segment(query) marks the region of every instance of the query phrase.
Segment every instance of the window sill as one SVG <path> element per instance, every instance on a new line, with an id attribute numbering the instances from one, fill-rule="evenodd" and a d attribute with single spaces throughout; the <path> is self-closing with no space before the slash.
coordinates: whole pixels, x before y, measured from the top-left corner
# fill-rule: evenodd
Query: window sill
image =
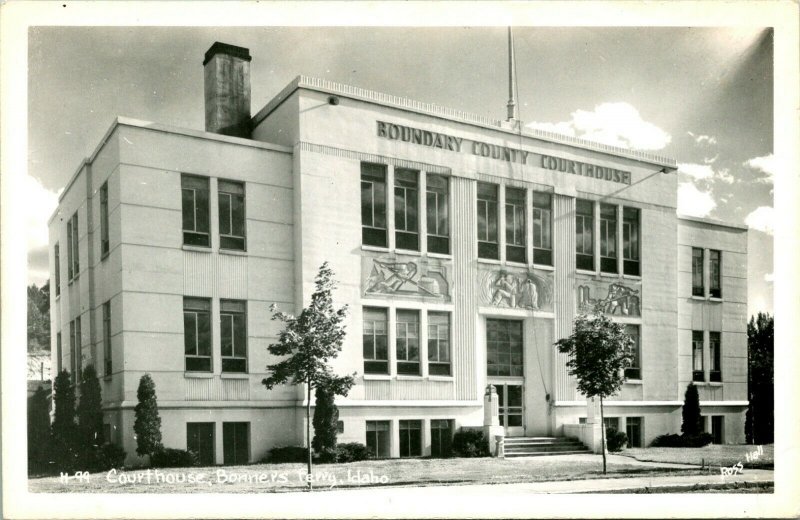
<path id="1" fill-rule="evenodd" d="M 576 273 L 581 274 L 593 276 L 596 276 L 598 273 L 595 271 L 586 270 L 580 269 L 576 269 Z"/>
<path id="2" fill-rule="evenodd" d="M 426 378 L 431 381 L 436 381 L 451 382 L 455 380 L 454 376 L 432 375 L 430 375 Z"/>
<path id="3" fill-rule="evenodd" d="M 389 253 L 390 249 L 387 247 L 364 245 L 362 243 L 361 248 L 364 251 L 368 251 L 385 253 Z"/>
<path id="4" fill-rule="evenodd" d="M 221 373 L 220 376 L 221 379 L 248 379 L 250 375 L 249 373 Z"/>
<path id="5" fill-rule="evenodd" d="M 690 299 L 700 301 L 706 301 L 707 299 L 705 297 L 701 296 L 692 295 L 690 298 Z"/>
<path id="6" fill-rule="evenodd" d="M 642 280 L 642 276 L 640 275 L 623 274 L 622 278 L 623 277 L 625 279 L 638 280 Z"/>
<path id="7" fill-rule="evenodd" d="M 403 255 L 414 256 L 421 256 L 421 252 L 418 250 L 411 250 L 399 248 L 395 248 L 394 252 L 397 254 Z"/>
<path id="8" fill-rule="evenodd" d="M 393 376 L 386 374 L 364 374 L 363 377 L 364 380 L 391 380 Z"/>
<path id="9" fill-rule="evenodd" d="M 403 375 L 399 374 L 395 376 L 397 381 L 404 380 L 423 380 L 423 376 L 419 375 Z"/>
<path id="10" fill-rule="evenodd" d="M 182 245 L 182 250 L 187 251 L 197 252 L 204 253 L 210 253 L 212 252 L 211 247 L 184 245 L 186 244 Z"/>
<path id="11" fill-rule="evenodd" d="M 246 250 L 242 250 L 226 249 L 220 248 L 219 251 L 220 254 L 223 254 L 235 256 L 247 256 L 247 252 Z"/>
<path id="12" fill-rule="evenodd" d="M 494 265 L 502 265 L 501 261 L 496 259 L 493 259 L 481 258 L 480 257 L 477 259 L 479 263 L 482 263 Z"/>
<path id="13" fill-rule="evenodd" d="M 452 260 L 453 258 L 452 254 L 447 254 L 430 252 L 426 252 L 425 255 L 431 258 L 434 258 L 448 260 Z"/>
<path id="14" fill-rule="evenodd" d="M 209 379 L 213 378 L 214 374 L 210 372 L 184 372 L 184 378 L 194 378 Z"/>
<path id="15" fill-rule="evenodd" d="M 530 265 L 526 262 L 508 261 L 507 259 L 506 264 L 507 265 L 511 267 L 527 268 Z"/>
<path id="16" fill-rule="evenodd" d="M 107 382 L 112 380 L 112 375 L 105 375 L 103 378 L 104 381 L 108 381 Z"/>
<path id="17" fill-rule="evenodd" d="M 708 382 L 707 385 L 710 386 L 719 387 L 723 386 L 724 382 L 720 381 L 716 381 L 712 382 Z"/>
<path id="18" fill-rule="evenodd" d="M 604 272 L 602 271 L 599 273 L 601 277 L 608 278 L 612 278 L 619 279 L 623 277 L 617 273 Z"/>
<path id="19" fill-rule="evenodd" d="M 721 298 L 714 297 L 710 297 L 709 296 L 708 301 L 712 302 L 721 303 L 723 302 L 723 299 Z"/>
<path id="20" fill-rule="evenodd" d="M 550 265 L 538 264 L 532 264 L 533 269 L 537 269 L 549 271 L 555 271 L 554 267 Z"/>
<path id="21" fill-rule="evenodd" d="M 640 379 L 629 379 L 624 382 L 624 384 L 634 385 L 639 386 L 643 385 L 643 381 Z"/>

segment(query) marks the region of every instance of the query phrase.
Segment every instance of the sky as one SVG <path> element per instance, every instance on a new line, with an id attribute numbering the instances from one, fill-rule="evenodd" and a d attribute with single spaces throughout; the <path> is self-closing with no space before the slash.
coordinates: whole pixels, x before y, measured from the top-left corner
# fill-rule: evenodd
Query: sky
<path id="1" fill-rule="evenodd" d="M 29 282 L 41 285 L 47 278 L 47 221 L 57 204 L 57 196 L 85 157 L 90 155 L 117 115 L 200 130 L 204 128 L 202 56 L 215 40 L 251 49 L 252 113 L 256 112 L 299 73 L 504 120 L 507 100 L 507 36 L 505 27 L 392 28 L 386 27 L 260 27 L 246 28 L 180 27 L 32 27 L 29 31 L 28 66 L 29 149 L 26 191 Z M 515 27 L 514 31 L 520 119 L 530 126 L 674 158 L 678 163 L 678 213 L 748 225 L 748 315 L 773 309 L 773 189 L 777 166 L 773 156 L 773 31 L 767 28 L 633 27 L 629 28 Z"/>

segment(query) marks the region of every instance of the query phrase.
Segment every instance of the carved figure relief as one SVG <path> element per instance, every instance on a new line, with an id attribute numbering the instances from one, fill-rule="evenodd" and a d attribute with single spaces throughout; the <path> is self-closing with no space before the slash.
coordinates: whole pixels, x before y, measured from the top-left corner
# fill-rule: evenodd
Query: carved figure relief
<path id="1" fill-rule="evenodd" d="M 550 281 L 532 272 L 517 274 L 501 270 L 494 272 L 484 272 L 481 291 L 484 302 L 495 306 L 533 310 L 542 310 L 551 303 L 551 295 L 552 291 Z"/>
<path id="2" fill-rule="evenodd" d="M 587 285 L 578 285 L 578 307 L 581 312 L 590 312 L 596 308 L 602 312 L 609 315 L 636 316 L 640 316 L 641 312 L 639 291 L 619 283 L 612 283 L 608 285 L 608 292 L 604 299 L 596 299 L 591 297 L 591 287 Z"/>
<path id="3" fill-rule="evenodd" d="M 369 259 L 365 258 L 364 261 L 372 263 L 370 271 L 365 283 L 365 294 L 406 295 L 421 296 L 443 299 L 449 299 L 449 287 L 444 266 L 420 265 L 420 261 L 412 261 L 382 260 L 375 258 Z"/>

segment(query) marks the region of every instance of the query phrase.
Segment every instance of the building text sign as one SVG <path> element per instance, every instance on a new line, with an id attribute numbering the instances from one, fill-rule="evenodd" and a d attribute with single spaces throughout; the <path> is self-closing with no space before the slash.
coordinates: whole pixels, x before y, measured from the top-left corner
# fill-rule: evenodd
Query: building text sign
<path id="1" fill-rule="evenodd" d="M 392 123 L 377 121 L 377 135 L 390 140 L 394 140 L 461 153 L 467 153 L 477 156 L 516 163 L 537 166 L 545 169 L 627 184 L 631 184 L 631 176 L 630 172 L 542 154 L 535 153 L 499 145 L 481 142 Z"/>

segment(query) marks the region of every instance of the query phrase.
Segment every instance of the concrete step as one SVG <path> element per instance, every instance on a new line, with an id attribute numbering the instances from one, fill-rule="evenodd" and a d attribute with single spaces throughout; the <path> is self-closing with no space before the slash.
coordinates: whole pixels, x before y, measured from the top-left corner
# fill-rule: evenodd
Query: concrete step
<path id="1" fill-rule="evenodd" d="M 504 440 L 505 446 L 545 446 L 554 445 L 573 444 L 577 443 L 580 444 L 580 441 L 576 440 L 565 439 L 553 440 L 511 440 L 507 438 Z"/>
<path id="2" fill-rule="evenodd" d="M 586 447 L 581 444 L 570 444 L 568 445 L 561 445 L 545 446 L 532 448 L 528 447 L 524 448 L 514 447 L 505 447 L 505 453 L 524 453 L 547 452 L 568 451 L 586 449 Z"/>
<path id="3" fill-rule="evenodd" d="M 561 451 L 553 452 L 535 452 L 513 453 L 505 453 L 505 458 L 514 458 L 537 457 L 545 456 L 562 455 L 583 454 L 587 454 L 591 453 L 590 450 L 586 449 L 580 450 Z"/>

